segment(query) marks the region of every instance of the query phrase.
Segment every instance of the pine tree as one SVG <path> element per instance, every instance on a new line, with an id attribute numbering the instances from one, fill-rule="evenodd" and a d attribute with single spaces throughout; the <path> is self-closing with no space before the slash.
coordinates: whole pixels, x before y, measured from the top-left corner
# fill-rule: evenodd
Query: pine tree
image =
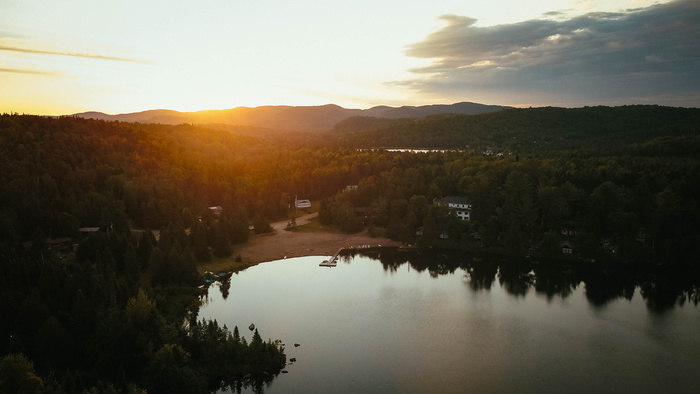
<path id="1" fill-rule="evenodd" d="M 157 285 L 161 284 L 160 279 L 166 269 L 165 265 L 165 261 L 159 247 L 155 247 L 152 251 L 149 260 L 148 265 L 152 280 L 152 285 Z"/>
<path id="2" fill-rule="evenodd" d="M 138 283 L 140 274 L 140 265 L 138 259 L 137 252 L 132 243 L 128 243 L 126 251 L 124 255 L 124 260 L 125 274 L 128 279 L 134 283 Z"/>
<path id="3" fill-rule="evenodd" d="M 230 232 L 226 223 L 222 221 L 216 220 L 213 224 L 210 234 L 210 238 L 212 243 L 212 250 L 214 254 L 218 257 L 228 257 L 232 254 L 232 249 L 230 241 Z"/>
<path id="4" fill-rule="evenodd" d="M 151 254 L 151 253 L 157 242 L 154 235 L 152 231 L 148 230 L 144 230 L 141 235 L 139 241 L 137 249 L 136 249 L 138 260 L 140 263 L 141 269 L 144 270 L 148 268 L 148 264 Z"/>
<path id="5" fill-rule="evenodd" d="M 202 262 L 207 262 L 211 260 L 211 257 L 209 251 L 209 245 L 207 237 L 207 233 L 206 224 L 202 221 L 198 222 L 195 230 L 194 237 L 194 255 L 197 261 Z"/>

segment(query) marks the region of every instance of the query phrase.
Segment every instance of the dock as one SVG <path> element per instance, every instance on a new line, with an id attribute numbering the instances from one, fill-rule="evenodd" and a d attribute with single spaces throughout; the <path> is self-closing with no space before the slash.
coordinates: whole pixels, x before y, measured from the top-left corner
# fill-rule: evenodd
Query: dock
<path id="1" fill-rule="evenodd" d="M 339 254 L 346 248 L 340 247 L 335 253 L 332 257 L 327 260 L 324 260 L 321 264 L 320 262 L 319 266 L 326 267 L 333 267 L 337 266 L 337 261 Z"/>
<path id="2" fill-rule="evenodd" d="M 324 260 L 323 262 L 319 264 L 319 266 L 324 267 L 333 267 L 337 266 L 337 260 Z"/>
<path id="3" fill-rule="evenodd" d="M 382 246 L 381 244 L 376 246 L 368 245 L 361 245 L 350 247 L 341 247 L 333 254 L 331 258 L 320 263 L 319 266 L 324 267 L 336 267 L 337 265 L 339 255 L 344 251 L 349 250 L 358 250 L 362 249 L 366 250 L 369 249 L 392 248 L 396 248 L 399 246 Z"/>

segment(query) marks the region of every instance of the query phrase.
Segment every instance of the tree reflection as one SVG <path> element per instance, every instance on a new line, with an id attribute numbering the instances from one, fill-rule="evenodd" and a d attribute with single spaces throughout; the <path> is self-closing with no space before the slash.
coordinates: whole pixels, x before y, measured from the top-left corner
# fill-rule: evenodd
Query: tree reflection
<path id="1" fill-rule="evenodd" d="M 629 270 L 604 268 L 593 266 L 580 270 L 585 284 L 585 295 L 589 303 L 598 307 L 604 306 L 614 300 L 621 298 L 627 299 L 628 301 L 632 299 L 637 285 L 637 273 Z"/>
<path id="2" fill-rule="evenodd" d="M 231 379 L 230 381 L 222 382 L 222 384 L 217 391 L 227 391 L 238 394 L 250 390 L 256 394 L 264 394 L 266 389 L 269 389 L 273 382 L 274 378 L 280 374 L 273 374 L 273 375 L 253 377 L 250 375 L 243 379 Z"/>
<path id="3" fill-rule="evenodd" d="M 499 269 L 498 274 L 499 282 L 506 292 L 511 295 L 517 297 L 524 297 L 533 285 L 535 277 L 534 273 L 528 263 L 519 262 L 512 264 L 503 264 Z"/>
<path id="4" fill-rule="evenodd" d="M 657 313 L 690 303 L 696 306 L 700 303 L 700 270 L 684 267 L 657 267 L 626 265 L 613 266 L 553 261 L 538 263 L 520 259 L 513 261 L 494 256 L 456 253 L 434 253 L 429 251 L 413 252 L 383 251 L 352 252 L 352 256 L 360 254 L 380 261 L 385 271 L 396 272 L 405 265 L 418 272 L 428 272 L 431 277 L 455 274 L 460 268 L 464 273 L 464 281 L 473 291 L 490 290 L 496 278 L 505 292 L 514 297 L 525 297 L 531 289 L 551 301 L 556 298 L 566 299 L 583 283 L 587 300 L 593 307 L 602 307 L 618 299 L 632 300 L 637 288 L 650 311 Z"/>
<path id="5" fill-rule="evenodd" d="M 465 274 L 466 283 L 474 290 L 489 290 L 495 279 L 496 274 L 498 270 L 498 264 L 492 261 L 482 260 L 483 261 L 473 262 L 466 268 L 466 276 Z"/>
<path id="6" fill-rule="evenodd" d="M 698 270 L 695 270 L 664 267 L 666 268 L 659 268 L 642 280 L 639 286 L 641 295 L 644 298 L 649 309 L 658 312 L 662 312 L 671 309 L 675 306 L 682 306 L 691 301 L 696 307 L 700 299 L 699 290 L 700 276 Z"/>
<path id="7" fill-rule="evenodd" d="M 231 280 L 231 276 L 227 276 L 224 280 L 221 281 L 220 287 L 221 295 L 222 293 L 222 297 L 225 301 L 228 297 L 230 292 Z"/>
<path id="8" fill-rule="evenodd" d="M 398 253 L 385 253 L 373 258 L 379 258 L 385 272 L 395 272 L 404 264 L 409 263 L 408 256 L 407 254 L 396 252 Z M 369 254 L 357 253 L 364 255 L 369 255 L 370 258 L 374 254 Z"/>

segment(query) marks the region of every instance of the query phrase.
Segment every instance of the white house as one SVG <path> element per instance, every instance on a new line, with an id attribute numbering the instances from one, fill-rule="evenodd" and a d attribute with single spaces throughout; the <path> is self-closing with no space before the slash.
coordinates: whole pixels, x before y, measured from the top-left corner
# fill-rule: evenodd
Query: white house
<path id="1" fill-rule="evenodd" d="M 311 207 L 311 203 L 309 200 L 305 199 L 300 200 L 296 199 L 295 200 L 295 204 L 296 208 L 309 208 Z"/>
<path id="2" fill-rule="evenodd" d="M 437 205 L 446 207 L 453 212 L 461 219 L 459 220 L 470 221 L 471 215 L 472 205 L 466 197 L 451 196 L 447 196 L 436 200 L 433 202 Z"/>

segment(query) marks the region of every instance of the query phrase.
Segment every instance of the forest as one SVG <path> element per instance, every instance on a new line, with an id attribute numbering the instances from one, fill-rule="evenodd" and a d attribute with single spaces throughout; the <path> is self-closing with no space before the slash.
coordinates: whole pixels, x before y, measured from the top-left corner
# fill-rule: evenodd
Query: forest
<path id="1" fill-rule="evenodd" d="M 321 201 L 319 221 L 350 233 L 366 230 L 420 248 L 475 251 L 557 262 L 607 265 L 679 267 L 697 273 L 700 238 L 700 110 L 652 106 L 511 109 L 479 115 L 437 115 L 419 119 L 348 118 L 326 133 L 253 133 L 222 125 L 167 125 L 8 114 L 0 115 L 0 350 L 0 391 L 53 392 L 209 392 L 220 387 L 263 386 L 285 365 L 284 346 L 255 332 L 250 344 L 234 329 L 196 319 L 202 278 L 196 264 L 232 254 L 233 246 L 246 242 L 251 232 L 268 232 L 270 221 L 290 218 L 295 197 Z M 471 201 L 471 220 L 465 222 L 434 201 L 447 196 L 461 196 Z M 388 148 L 441 149 L 415 151 Z"/>

